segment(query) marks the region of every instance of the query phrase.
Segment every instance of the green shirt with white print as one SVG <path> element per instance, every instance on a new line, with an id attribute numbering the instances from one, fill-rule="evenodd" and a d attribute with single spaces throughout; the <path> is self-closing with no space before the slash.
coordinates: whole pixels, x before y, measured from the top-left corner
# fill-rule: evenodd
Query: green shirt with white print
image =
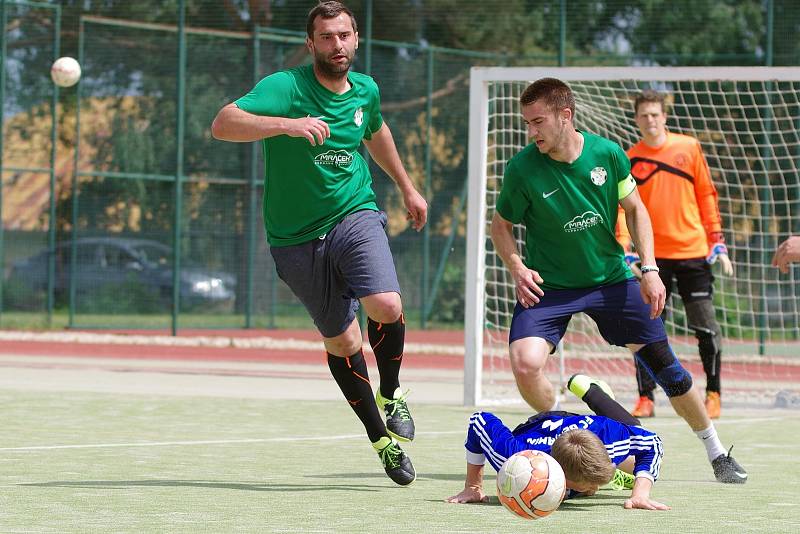
<path id="1" fill-rule="evenodd" d="M 539 285 L 544 289 L 579 289 L 615 284 L 633 276 L 624 259 L 624 252 L 615 237 L 618 203 L 635 189 L 635 182 L 630 175 L 630 161 L 621 147 L 606 138 L 580 131 L 585 140 L 581 155 L 572 163 L 559 162 L 540 152 L 535 144 L 530 144 L 511 159 L 506 168 L 496 209 L 503 218 L 513 223 L 521 223 L 526 227 L 525 266 L 538 272 L 545 282 Z"/>
<path id="2" fill-rule="evenodd" d="M 313 146 L 305 137 L 295 138 L 280 134 L 263 140 L 265 167 L 263 213 L 268 242 L 273 246 L 284 246 L 302 243 L 322 236 L 348 214 L 363 209 L 378 210 L 367 161 L 358 153 L 362 139 L 369 139 L 382 127 L 379 90 L 373 78 L 353 71 L 347 74 L 351 88 L 343 94 L 333 93 L 319 83 L 310 64 L 275 73 L 262 79 L 249 93 L 234 102 L 242 110 L 258 115 L 290 118 L 317 117 L 328 124 L 331 134 L 322 145 Z"/>

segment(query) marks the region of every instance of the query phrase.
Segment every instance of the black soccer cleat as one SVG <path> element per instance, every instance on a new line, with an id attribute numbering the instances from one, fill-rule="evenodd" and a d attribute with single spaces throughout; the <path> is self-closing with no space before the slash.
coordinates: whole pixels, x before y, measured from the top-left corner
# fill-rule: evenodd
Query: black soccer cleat
<path id="1" fill-rule="evenodd" d="M 396 440 L 385 436 L 373 444 L 384 467 L 386 473 L 393 481 L 399 485 L 405 486 L 411 484 L 416 479 L 416 474 L 410 459 L 400 447 Z"/>
<path id="2" fill-rule="evenodd" d="M 732 445 L 727 454 L 721 454 L 711 462 L 714 473 L 717 481 L 722 483 L 735 484 L 744 484 L 747 480 L 748 476 L 746 471 L 731 455 Z"/>
<path id="3" fill-rule="evenodd" d="M 386 427 L 389 434 L 396 439 L 403 442 L 409 442 L 413 440 L 415 435 L 415 427 L 414 422 L 410 414 L 406 400 L 408 392 L 402 393 L 401 389 L 397 388 L 392 399 L 386 399 L 381 393 L 379 388 L 376 394 L 376 402 L 379 408 L 383 409 L 386 415 Z"/>

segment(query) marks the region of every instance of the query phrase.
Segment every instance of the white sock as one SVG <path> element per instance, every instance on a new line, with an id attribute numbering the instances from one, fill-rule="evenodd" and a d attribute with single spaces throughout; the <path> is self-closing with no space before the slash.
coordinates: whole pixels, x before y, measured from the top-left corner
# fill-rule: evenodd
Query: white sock
<path id="1" fill-rule="evenodd" d="M 715 428 L 712 423 L 707 429 L 695 432 L 695 433 L 705 446 L 709 461 L 712 461 L 719 456 L 727 453 L 718 436 Z"/>

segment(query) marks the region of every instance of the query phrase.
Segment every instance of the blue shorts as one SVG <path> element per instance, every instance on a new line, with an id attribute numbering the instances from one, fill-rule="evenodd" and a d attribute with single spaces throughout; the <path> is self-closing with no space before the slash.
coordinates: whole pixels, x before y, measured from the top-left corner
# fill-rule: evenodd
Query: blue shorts
<path id="1" fill-rule="evenodd" d="M 641 344 L 645 345 L 668 339 L 661 319 L 650 319 L 650 306 L 644 302 L 641 296 L 639 283 L 634 279 L 629 279 L 623 282 L 611 285 L 585 289 L 547 290 L 536 305 L 526 309 L 517 302 L 512 320 L 508 343 L 527 337 L 537 337 L 545 339 L 555 347 L 564 335 L 572 316 L 577 313 L 584 312 L 595 321 L 602 336 L 611 345 Z"/>
<path id="2" fill-rule="evenodd" d="M 387 218 L 386 213 L 369 210 L 362 210 L 347 215 L 325 235 L 311 241 L 295 245 L 270 248 L 279 277 L 285 282 L 306 308 L 323 337 L 334 337 L 344 332 L 352 322 L 359 306 L 358 299 L 374 294 L 388 292 L 401 293 L 385 229 Z"/>

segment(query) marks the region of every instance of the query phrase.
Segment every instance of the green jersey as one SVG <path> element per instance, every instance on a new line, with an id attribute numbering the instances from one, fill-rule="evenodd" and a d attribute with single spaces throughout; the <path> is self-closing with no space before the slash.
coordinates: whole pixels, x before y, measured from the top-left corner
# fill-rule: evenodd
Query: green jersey
<path id="1" fill-rule="evenodd" d="M 539 152 L 535 144 L 530 144 L 510 160 L 507 166 L 496 208 L 501 217 L 511 222 L 524 224 L 526 231 L 525 266 L 539 272 L 544 281 L 542 289 L 574 289 L 596 287 L 620 282 L 633 276 L 624 259 L 623 249 L 614 237 L 619 201 L 634 189 L 635 183 L 630 176 L 630 162 L 623 150 L 616 144 L 602 137 L 581 131 L 584 138 L 584 147 L 579 157 L 572 163 L 559 162 Z"/>
<path id="2" fill-rule="evenodd" d="M 331 135 L 322 145 L 312 146 L 307 139 L 278 135 L 263 140 L 265 171 L 263 213 L 268 242 L 275 246 L 293 245 L 314 239 L 325 234 L 345 216 L 355 211 L 365 209 L 378 210 L 367 163 L 358 151 L 362 139 L 369 139 L 383 125 L 378 87 L 371 77 L 353 72 L 347 74 L 351 89 L 343 94 L 336 94 L 323 87 L 316 78 L 310 64 L 275 73 L 263 79 L 247 94 L 234 102 L 240 109 L 258 115 L 293 118 L 318 117 L 329 125 Z"/>

